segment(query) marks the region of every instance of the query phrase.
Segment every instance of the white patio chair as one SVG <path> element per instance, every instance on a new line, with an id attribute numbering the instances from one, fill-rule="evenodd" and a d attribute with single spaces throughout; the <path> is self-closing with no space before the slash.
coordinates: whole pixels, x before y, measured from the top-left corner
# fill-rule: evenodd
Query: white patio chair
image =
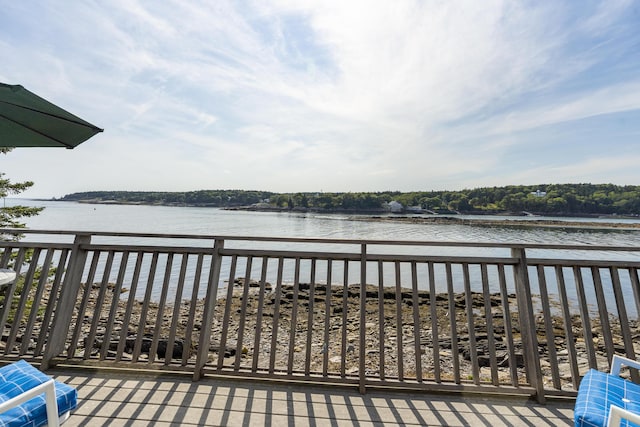
<path id="1" fill-rule="evenodd" d="M 576 427 L 592 427 L 601 426 L 613 427 L 640 426 L 640 385 L 619 377 L 622 366 L 628 366 L 633 368 L 640 369 L 640 362 L 617 355 L 613 356 L 610 373 L 606 373 L 591 369 L 582 380 L 579 388 L 574 411 L 574 421 Z"/>
<path id="2" fill-rule="evenodd" d="M 56 381 L 21 359 L 20 361 L 0 367 L 0 427 L 9 426 L 41 426 L 46 424 L 50 426 L 57 426 L 68 418 L 71 410 L 77 406 L 77 391 L 69 385 Z"/>

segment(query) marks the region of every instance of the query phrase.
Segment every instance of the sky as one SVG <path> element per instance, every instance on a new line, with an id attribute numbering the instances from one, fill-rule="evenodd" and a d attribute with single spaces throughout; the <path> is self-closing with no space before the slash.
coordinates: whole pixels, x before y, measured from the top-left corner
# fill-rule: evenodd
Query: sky
<path id="1" fill-rule="evenodd" d="M 0 0 L 0 82 L 22 86 L 105 130 L 74 149 L 20 148 L 0 157 L 0 172 L 13 181 L 35 181 L 22 197 L 47 198 L 83 191 L 190 191 L 206 189 L 237 189 L 282 192 L 327 192 L 456 190 L 489 186 L 592 182 L 640 186 L 640 2 L 632 0 L 455 1 L 411 0 L 140 1 L 130 0 L 91 1 L 39 0 L 24 2 Z"/>

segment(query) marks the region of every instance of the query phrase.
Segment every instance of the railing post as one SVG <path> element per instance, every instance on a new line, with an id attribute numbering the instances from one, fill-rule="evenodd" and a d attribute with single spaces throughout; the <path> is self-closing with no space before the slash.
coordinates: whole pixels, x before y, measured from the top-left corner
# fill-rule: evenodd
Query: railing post
<path id="1" fill-rule="evenodd" d="M 360 263 L 361 267 L 360 282 L 360 306 L 359 329 L 359 390 L 361 394 L 366 393 L 366 365 L 365 361 L 366 353 L 366 312 L 366 274 L 367 252 L 366 244 L 361 244 L 361 258 Z"/>
<path id="2" fill-rule="evenodd" d="M 77 234 L 75 237 L 68 266 L 55 310 L 50 330 L 49 338 L 45 347 L 42 361 L 41 368 L 47 370 L 52 359 L 62 353 L 70 327 L 75 305 L 80 288 L 82 277 L 87 256 L 87 250 L 82 247 L 91 243 L 91 234 Z"/>
<path id="3" fill-rule="evenodd" d="M 208 359 L 208 355 L 211 339 L 211 332 L 214 314 L 217 301 L 217 295 L 221 269 L 222 259 L 220 252 L 224 246 L 224 240 L 216 239 L 214 245 L 206 296 L 205 296 L 203 317 L 199 340 L 198 348 L 193 376 L 193 380 L 196 381 L 202 377 L 204 367 Z M 233 283 L 229 282 L 228 286 L 232 287 Z M 195 300 L 191 302 L 195 305 Z M 223 351 L 221 347 L 218 351 Z"/>
<path id="4" fill-rule="evenodd" d="M 518 261 L 514 266 L 514 276 L 519 317 L 520 329 L 525 363 L 525 367 L 529 382 L 536 392 L 536 398 L 539 403 L 545 403 L 544 387 L 538 351 L 538 346 L 535 319 L 533 311 L 532 297 L 525 248 L 511 248 L 511 256 Z"/>

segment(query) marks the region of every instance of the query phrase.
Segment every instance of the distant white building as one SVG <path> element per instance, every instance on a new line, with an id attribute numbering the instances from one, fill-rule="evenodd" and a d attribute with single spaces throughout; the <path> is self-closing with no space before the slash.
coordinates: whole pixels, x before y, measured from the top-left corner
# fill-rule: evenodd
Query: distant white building
<path id="1" fill-rule="evenodd" d="M 530 194 L 535 196 L 536 197 L 545 197 L 547 193 L 543 191 L 538 190 L 534 192 L 531 192 Z"/>
<path id="2" fill-rule="evenodd" d="M 391 202 L 387 203 L 388 209 L 392 212 L 396 213 L 397 212 L 402 212 L 403 210 L 403 205 L 400 203 L 396 201 L 389 201 Z"/>

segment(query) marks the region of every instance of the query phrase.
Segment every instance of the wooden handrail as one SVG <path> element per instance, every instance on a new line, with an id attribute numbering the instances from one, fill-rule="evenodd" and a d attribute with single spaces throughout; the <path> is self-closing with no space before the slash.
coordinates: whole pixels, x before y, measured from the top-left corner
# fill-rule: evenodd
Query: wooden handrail
<path id="1" fill-rule="evenodd" d="M 20 277 L 0 295 L 0 332 L 7 338 L 0 358 L 40 360 L 44 368 L 58 363 L 188 372 L 195 380 L 210 374 L 339 383 L 358 387 L 362 392 L 377 386 L 424 390 L 483 391 L 535 395 L 541 402 L 546 396 L 575 394 L 579 376 L 589 367 L 602 368 L 618 353 L 635 358 L 633 337 L 640 333 L 639 247 L 544 244 L 331 239 L 6 229 L 0 233 L 28 235 L 21 242 L 0 242 L 0 268 L 14 266 Z"/>

